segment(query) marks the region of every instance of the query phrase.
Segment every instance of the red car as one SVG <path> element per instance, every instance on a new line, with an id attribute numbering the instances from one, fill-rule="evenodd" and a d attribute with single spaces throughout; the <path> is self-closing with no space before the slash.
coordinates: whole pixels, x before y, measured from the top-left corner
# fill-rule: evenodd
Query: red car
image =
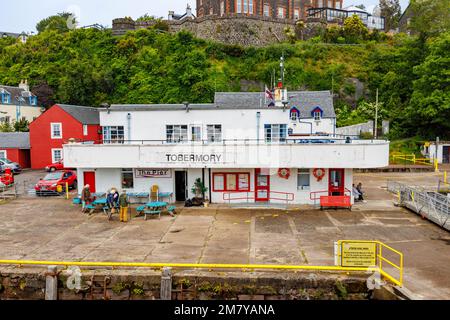
<path id="1" fill-rule="evenodd" d="M 45 170 L 49 172 L 60 171 L 58 170 L 63 170 L 65 169 L 63 160 L 60 160 L 60 161 L 46 166 Z"/>
<path id="2" fill-rule="evenodd" d="M 59 194 L 58 190 L 58 186 L 60 186 L 63 193 L 65 190 L 66 183 L 68 183 L 69 189 L 73 189 L 77 188 L 77 176 L 75 172 L 70 170 L 66 170 L 64 171 L 60 171 L 48 173 L 46 177 L 42 179 L 36 184 L 35 188 L 37 196 Z"/>

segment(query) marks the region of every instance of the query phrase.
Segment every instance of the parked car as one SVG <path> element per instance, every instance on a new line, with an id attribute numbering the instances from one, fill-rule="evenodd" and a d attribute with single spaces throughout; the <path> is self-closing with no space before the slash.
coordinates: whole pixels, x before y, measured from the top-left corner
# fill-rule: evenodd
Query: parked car
<path id="1" fill-rule="evenodd" d="M 73 189 L 77 188 L 77 176 L 75 172 L 71 170 L 60 171 L 52 172 L 48 174 L 36 184 L 35 188 L 37 196 L 50 195 L 55 195 L 59 194 L 58 190 L 58 186 L 62 186 L 61 187 L 62 192 L 64 192 L 66 183 L 68 183 L 69 189 Z"/>
<path id="2" fill-rule="evenodd" d="M 46 166 L 45 169 L 46 171 L 51 172 L 62 170 L 64 170 L 65 169 L 63 160 L 58 161 L 60 162 L 53 163 Z"/>
<path id="3" fill-rule="evenodd" d="M 0 165 L 2 173 L 6 168 L 10 168 L 13 172 L 15 174 L 19 174 L 22 170 L 21 166 L 17 163 L 4 158 L 1 158 L 0 161 Z"/>

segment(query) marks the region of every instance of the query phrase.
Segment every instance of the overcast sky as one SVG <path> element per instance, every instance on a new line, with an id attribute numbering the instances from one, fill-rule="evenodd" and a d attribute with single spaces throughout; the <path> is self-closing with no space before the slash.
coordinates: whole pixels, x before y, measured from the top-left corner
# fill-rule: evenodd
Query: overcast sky
<path id="1" fill-rule="evenodd" d="M 188 2 L 195 9 L 195 0 L 116 0 L 27 0 L 5 1 L 1 0 L 0 13 L 0 31 L 9 32 L 35 31 L 36 24 L 42 19 L 60 12 L 66 11 L 75 13 L 79 17 L 80 25 L 83 26 L 99 23 L 105 26 L 111 26 L 112 20 L 117 17 L 131 16 L 135 19 L 146 13 L 160 17 L 166 17 L 169 10 L 174 10 L 177 12 L 184 12 Z M 344 0 L 344 6 L 363 4 L 368 8 L 372 8 L 374 5 L 378 4 L 379 0 Z M 403 9 L 405 9 L 409 0 L 400 0 Z"/>

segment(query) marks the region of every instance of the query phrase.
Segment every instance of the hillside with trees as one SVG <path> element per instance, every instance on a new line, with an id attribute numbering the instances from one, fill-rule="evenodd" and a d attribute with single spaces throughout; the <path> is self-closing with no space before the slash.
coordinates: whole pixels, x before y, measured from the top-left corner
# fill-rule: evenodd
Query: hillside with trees
<path id="1" fill-rule="evenodd" d="M 61 27 L 62 15 L 48 18 L 38 24 L 40 32 L 23 44 L 8 38 L 0 39 L 0 84 L 17 85 L 21 79 L 28 79 L 41 104 L 47 107 L 56 102 L 78 105 L 98 106 L 104 103 L 179 103 L 186 101 L 193 103 L 212 102 L 215 91 L 240 91 L 245 83 L 245 90 L 259 91 L 264 84 L 271 85 L 274 70 L 278 73 L 280 56 L 286 57 L 286 83 L 289 90 L 332 90 L 336 95 L 336 106 L 339 125 L 348 125 L 374 119 L 375 91 L 379 89 L 381 120 L 390 120 L 392 124 L 391 138 L 418 136 L 433 140 L 437 134 L 443 138 L 450 138 L 450 33 L 447 25 L 449 20 L 438 15 L 449 15 L 442 11 L 442 5 L 427 9 L 434 21 L 442 25 L 431 27 L 423 15 L 410 23 L 418 35 L 410 36 L 405 34 L 389 35 L 378 32 L 369 32 L 354 16 L 341 27 L 328 27 L 317 37 L 303 42 L 298 31 L 294 32 L 290 42 L 263 48 L 232 46 L 200 40 L 185 32 L 174 34 L 165 32 L 162 22 L 155 27 L 128 33 L 120 37 L 114 37 L 109 30 L 85 29 L 71 30 Z M 448 1 L 436 0 L 444 5 Z"/>

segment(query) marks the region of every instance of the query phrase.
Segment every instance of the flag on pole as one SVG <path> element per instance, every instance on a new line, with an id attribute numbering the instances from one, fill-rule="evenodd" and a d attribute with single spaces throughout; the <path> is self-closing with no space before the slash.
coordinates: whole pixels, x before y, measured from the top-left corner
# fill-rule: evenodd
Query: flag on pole
<path id="1" fill-rule="evenodd" d="M 265 88 L 265 104 L 271 107 L 275 106 L 274 97 L 273 93 L 269 90 L 267 86 Z M 268 101 L 268 105 L 267 103 Z"/>
<path id="2" fill-rule="evenodd" d="M 268 88 L 266 85 L 265 89 L 266 99 L 270 100 L 274 100 L 274 97 L 272 93 Z"/>

